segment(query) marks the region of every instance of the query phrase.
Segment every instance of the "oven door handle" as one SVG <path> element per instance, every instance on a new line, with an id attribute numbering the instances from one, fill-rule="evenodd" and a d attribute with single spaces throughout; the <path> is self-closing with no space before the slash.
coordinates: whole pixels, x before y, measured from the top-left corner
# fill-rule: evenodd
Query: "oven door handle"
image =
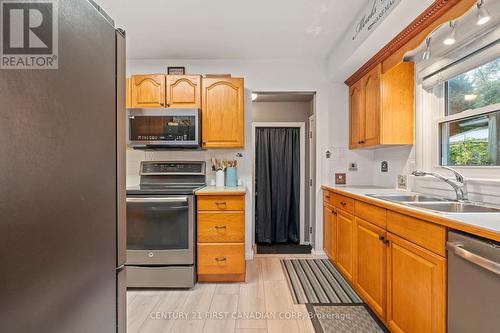
<path id="1" fill-rule="evenodd" d="M 127 203 L 159 203 L 163 202 L 166 203 L 171 203 L 188 202 L 188 197 L 146 197 L 142 198 L 138 197 L 129 197 L 125 199 Z"/>

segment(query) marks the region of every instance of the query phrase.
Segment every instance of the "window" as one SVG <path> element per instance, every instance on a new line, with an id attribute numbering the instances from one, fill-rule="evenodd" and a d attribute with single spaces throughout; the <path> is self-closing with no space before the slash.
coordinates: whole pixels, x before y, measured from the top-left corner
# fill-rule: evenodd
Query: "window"
<path id="1" fill-rule="evenodd" d="M 446 82 L 447 108 L 447 115 L 457 114 L 467 110 L 472 110 L 494 104 L 500 103 L 500 58 L 497 59 L 459 75 L 451 79 Z"/>
<path id="2" fill-rule="evenodd" d="M 441 134 L 441 165 L 456 166 L 500 166 L 500 57 L 492 61 L 455 76 L 444 82 L 444 93 L 445 113 L 443 118 L 438 121 Z"/>

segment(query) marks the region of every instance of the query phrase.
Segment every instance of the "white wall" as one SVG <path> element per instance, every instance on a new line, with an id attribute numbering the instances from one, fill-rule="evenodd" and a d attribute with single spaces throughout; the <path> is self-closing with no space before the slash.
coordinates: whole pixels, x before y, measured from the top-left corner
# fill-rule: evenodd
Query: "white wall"
<path id="1" fill-rule="evenodd" d="M 378 149 L 374 151 L 373 168 L 373 172 L 372 176 L 374 181 L 374 185 L 393 188 L 397 188 L 397 175 L 409 175 L 415 168 L 415 156 L 413 146 L 402 146 L 400 147 L 391 147 Z M 388 172 L 381 172 L 381 165 L 382 161 L 387 161 L 389 165 Z"/>
<path id="2" fill-rule="evenodd" d="M 327 65 L 328 76 L 334 81 L 343 82 L 374 55 L 407 26 L 429 6 L 435 1 L 433 0 L 402 0 L 385 19 L 374 29 L 369 37 L 360 45 L 352 40 L 351 34 L 345 34 L 344 38 L 332 49 L 328 58 Z M 370 6 L 372 2 L 370 1 L 366 6 Z"/>
<path id="3" fill-rule="evenodd" d="M 251 235 L 252 225 L 253 185 L 251 184 L 252 170 L 251 123 L 251 91 L 263 92 L 270 91 L 274 92 L 307 91 L 316 92 L 315 103 L 317 129 L 316 198 L 316 219 L 315 250 L 319 251 L 322 247 L 322 201 L 320 188 L 321 184 L 330 183 L 333 178 L 333 171 L 346 169 L 348 160 L 358 160 L 360 165 L 368 164 L 373 152 L 346 152 L 345 161 L 333 163 L 325 158 L 326 149 L 332 150 L 332 144 L 346 150 L 347 144 L 347 98 L 346 87 L 342 84 L 333 84 L 328 81 L 324 69 L 324 64 L 290 61 L 256 61 L 252 62 L 240 60 L 127 60 L 127 74 L 165 73 L 168 66 L 185 66 L 187 73 L 198 73 L 202 74 L 217 73 L 230 73 L 236 77 L 245 77 L 245 149 L 240 151 L 244 156 L 239 160 L 238 177 L 243 180 L 248 190 L 246 198 L 246 248 L 247 258 L 251 257 L 252 252 Z M 128 184 L 131 185 L 138 182 L 138 163 L 143 159 L 163 160 L 168 159 L 196 159 L 207 160 L 212 156 L 234 158 L 238 150 L 214 150 L 198 152 L 148 152 L 128 150 L 127 161 Z M 352 181 L 360 184 L 371 181 L 370 177 L 367 173 L 360 170 L 359 177 Z M 363 170 L 370 168 L 366 165 Z"/>
<path id="4" fill-rule="evenodd" d="M 252 107 L 252 122 L 307 122 L 313 106 L 311 101 L 294 101 L 290 102 L 280 101 L 278 102 L 253 102 Z"/>

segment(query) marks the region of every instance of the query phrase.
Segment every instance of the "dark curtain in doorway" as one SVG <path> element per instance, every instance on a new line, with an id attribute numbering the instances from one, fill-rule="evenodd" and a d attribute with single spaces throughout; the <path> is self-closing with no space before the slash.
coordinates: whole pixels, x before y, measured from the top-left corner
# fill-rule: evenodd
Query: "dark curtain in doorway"
<path id="1" fill-rule="evenodd" d="M 299 223 L 300 167 L 300 128 L 261 128 L 257 127 L 255 135 L 256 139 L 256 207 L 255 217 L 256 221 L 256 243 L 270 243 L 299 242 Z"/>

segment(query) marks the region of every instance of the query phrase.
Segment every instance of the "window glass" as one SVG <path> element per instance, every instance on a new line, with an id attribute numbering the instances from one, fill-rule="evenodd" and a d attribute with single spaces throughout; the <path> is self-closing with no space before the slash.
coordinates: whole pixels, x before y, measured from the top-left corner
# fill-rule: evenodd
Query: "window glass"
<path id="1" fill-rule="evenodd" d="M 447 106 L 446 110 L 447 115 L 453 115 L 468 110 L 472 110 L 494 104 L 500 103 L 500 57 L 492 61 L 446 81 L 445 85 L 447 100 Z"/>
<path id="2" fill-rule="evenodd" d="M 490 113 L 476 116 L 447 122 L 441 124 L 441 134 L 442 140 L 441 147 L 442 165 L 457 166 L 495 166 L 500 165 L 500 152 L 499 148 L 500 142 L 500 111 Z"/>

